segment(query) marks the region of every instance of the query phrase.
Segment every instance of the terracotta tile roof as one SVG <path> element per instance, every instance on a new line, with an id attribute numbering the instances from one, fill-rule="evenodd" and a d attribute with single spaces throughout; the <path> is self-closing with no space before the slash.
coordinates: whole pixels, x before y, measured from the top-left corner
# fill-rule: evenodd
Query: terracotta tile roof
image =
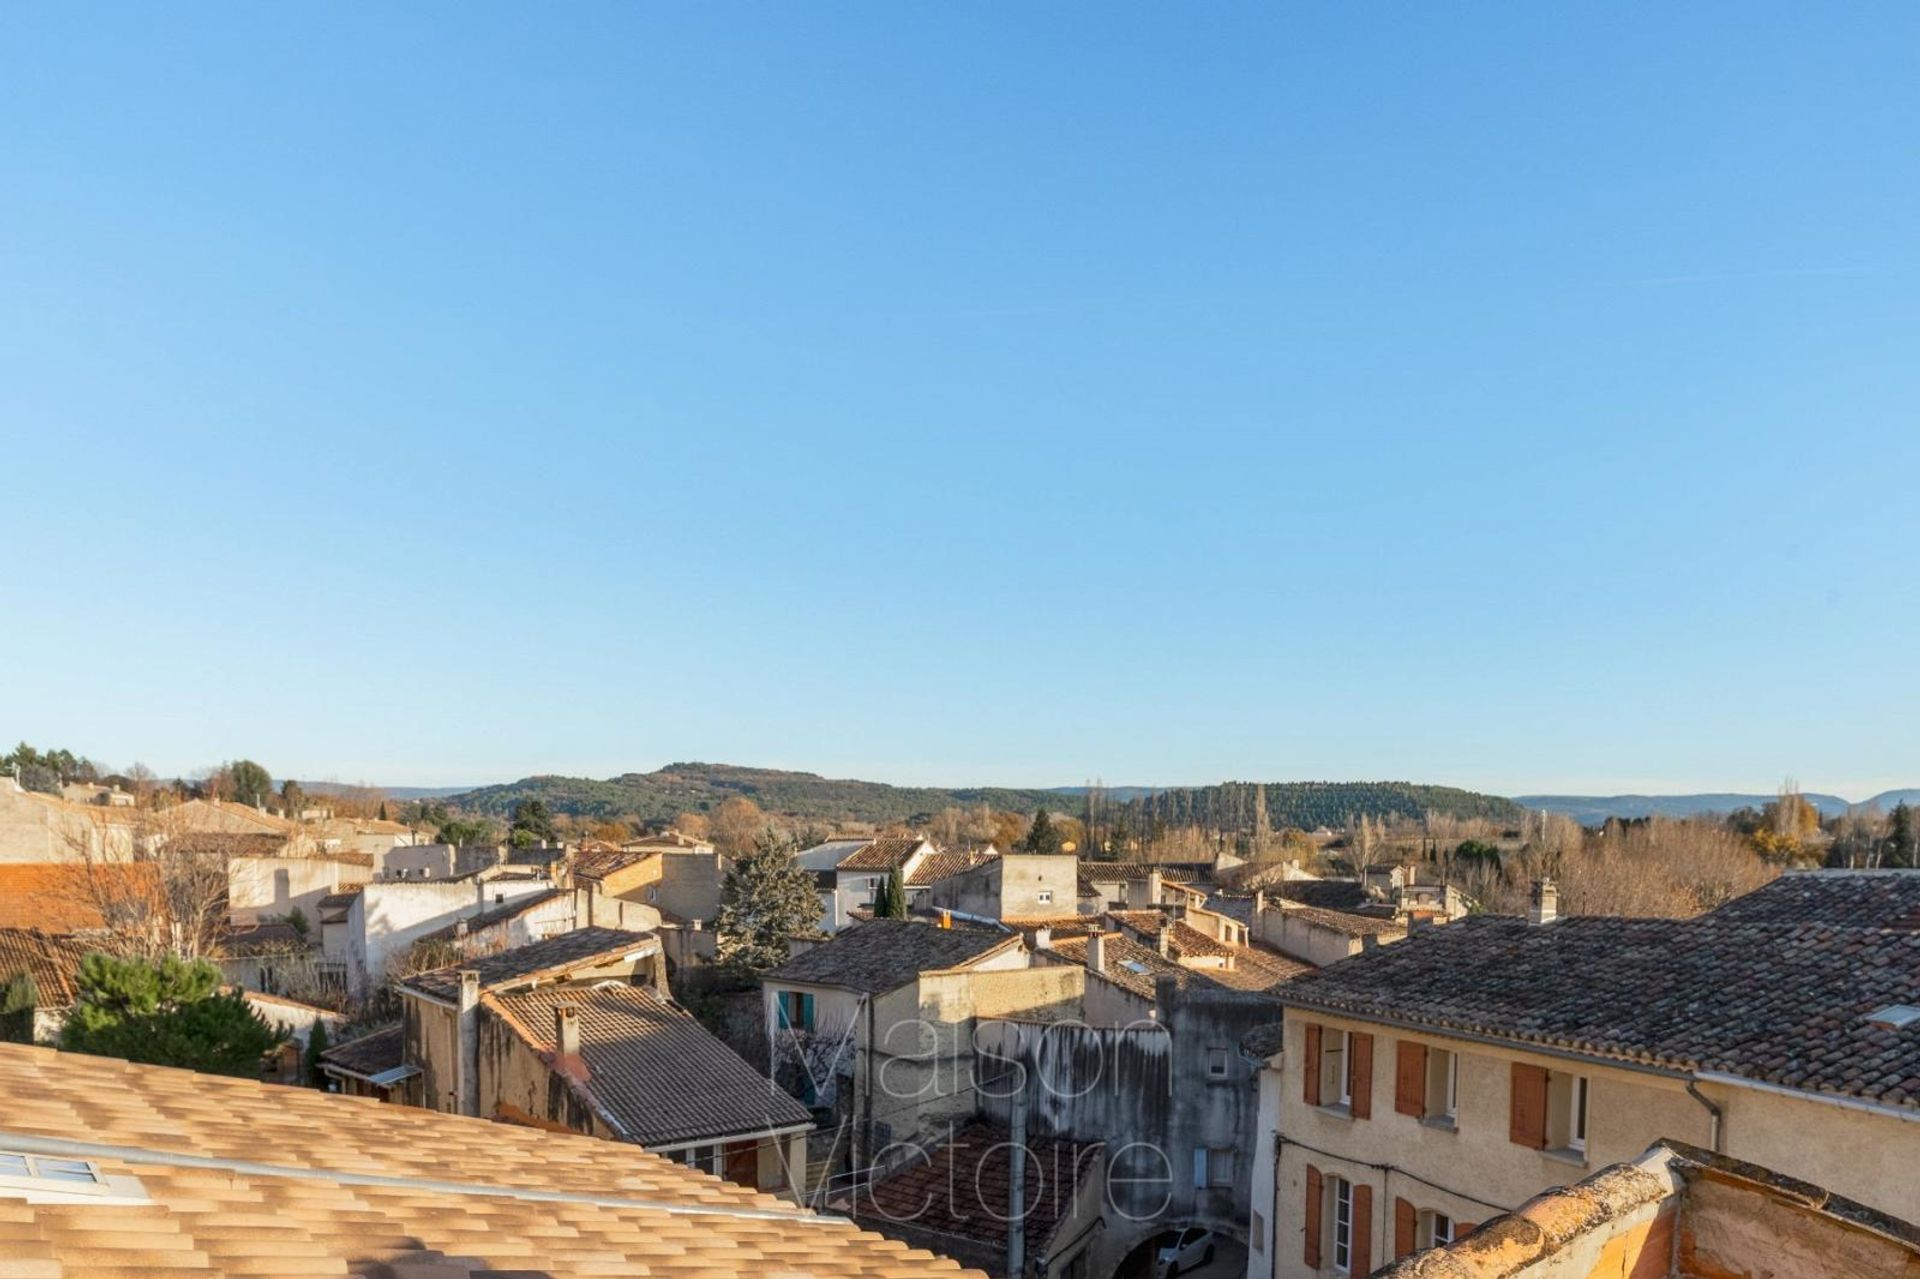
<path id="1" fill-rule="evenodd" d="M 1731 900 L 1709 914 L 1709 918 L 1728 923 L 1777 924 L 1827 924 L 1920 931 L 1920 870 L 1849 871 L 1824 870 L 1786 873 L 1758 889 Z"/>
<path id="2" fill-rule="evenodd" d="M 476 957 L 406 978 L 401 984 L 402 988 L 446 1001 L 455 1000 L 459 993 L 459 970 L 470 969 L 479 972 L 481 992 L 542 978 L 558 979 L 572 970 L 588 968 L 615 961 L 622 955 L 656 944 L 652 934 L 594 926 L 485 956 Z"/>
<path id="3" fill-rule="evenodd" d="M 166 840 L 169 852 L 212 855 L 223 857 L 268 857 L 286 855 L 292 833 L 247 833 L 216 831 L 186 830 Z"/>
<path id="4" fill-rule="evenodd" d="M 81 961 L 89 951 L 85 945 L 70 938 L 52 937 L 35 930 L 0 928 L 0 986 L 24 971 L 33 977 L 39 1007 L 63 1008 L 72 1006 L 78 999 L 76 976 Z"/>
<path id="5" fill-rule="evenodd" d="M 627 1139 L 651 1147 L 811 1125 L 811 1112 L 757 1071 L 689 1014 L 646 989 L 630 985 L 581 986 L 546 986 L 523 992 L 485 996 L 484 1005 L 498 1012 L 524 1042 L 541 1054 L 555 1053 L 555 1008 L 564 1003 L 577 1004 L 584 1078 L 556 1072 Z"/>
<path id="6" fill-rule="evenodd" d="M 90 885 L 97 883 L 114 897 L 123 893 L 139 896 L 150 894 L 155 884 L 152 865 L 140 863 L 40 863 L 0 864 L 0 927 L 38 928 L 50 933 L 70 933 L 101 929 L 107 925 Z"/>
<path id="7" fill-rule="evenodd" d="M 316 939 L 311 930 L 304 936 L 289 924 L 277 921 L 229 927 L 221 938 L 221 949 L 227 956 L 242 956 L 281 953 L 309 948 Z"/>
<path id="8" fill-rule="evenodd" d="M 1163 881 L 1184 884 L 1207 878 L 1211 870 L 1203 863 L 1160 863 L 1140 861 L 1101 861 L 1083 860 L 1079 867 L 1080 875 L 1093 882 L 1112 882 L 1143 878 L 1151 871 L 1159 872 Z"/>
<path id="9" fill-rule="evenodd" d="M 1289 916 L 1301 919 L 1315 926 L 1357 937 L 1403 934 L 1407 931 L 1404 925 L 1392 919 L 1355 914 L 1342 910 L 1334 910 L 1289 903 L 1283 907 Z"/>
<path id="10" fill-rule="evenodd" d="M 1226 947 L 1200 936 L 1223 956 L 1230 957 L 1232 967 L 1189 967 L 1120 931 L 1105 935 L 1105 978 L 1146 999 L 1154 998 L 1157 977 L 1171 976 L 1181 988 L 1215 988 L 1254 993 L 1271 993 L 1279 986 L 1313 970 L 1313 966 L 1266 947 Z M 1087 939 L 1077 937 L 1054 941 L 1052 951 L 1075 965 L 1085 966 Z"/>
<path id="11" fill-rule="evenodd" d="M 843 871 L 891 871 L 897 869 L 902 862 L 926 841 L 916 838 L 881 838 L 864 842 L 838 861 L 835 869 Z"/>
<path id="12" fill-rule="evenodd" d="M 353 1075 L 369 1077 L 398 1068 L 404 1064 L 404 1026 L 400 1023 L 394 1023 L 352 1040 L 332 1046 L 321 1053 L 321 1060 Z"/>
<path id="13" fill-rule="evenodd" d="M 362 1099 L 13 1045 L 0 1046 L 0 1094 L 9 1098 L 3 1127 L 13 1146 L 91 1159 L 105 1176 L 137 1179 L 129 1189 L 150 1202 L 42 1205 L 0 1198 L 0 1234 L 7 1259 L 20 1275 L 91 1276 L 386 1275 L 414 1279 L 522 1275 L 559 1279 L 614 1274 L 690 1279 L 737 1275 L 893 1279 L 959 1275 L 955 1263 L 617 1142 L 488 1122 Z"/>
<path id="14" fill-rule="evenodd" d="M 1357 880 L 1289 880 L 1270 886 L 1265 890 L 1269 909 L 1274 909 L 1277 898 L 1327 910 L 1351 910 L 1368 900 L 1364 886 Z"/>
<path id="15" fill-rule="evenodd" d="M 960 1128 L 947 1143 L 907 1162 L 903 1168 L 867 1186 L 854 1201 L 855 1216 L 870 1219 L 882 1231 L 890 1221 L 986 1244 L 1005 1245 L 1010 1214 L 1010 1130 L 976 1120 Z M 1028 1135 L 1026 1141 L 1024 1219 L 1029 1245 L 1037 1254 L 1064 1221 L 1071 1221 L 1078 1189 L 1098 1173 L 1103 1143 L 1077 1143 Z"/>
<path id="16" fill-rule="evenodd" d="M 1004 948 L 1021 946 L 1019 936 L 994 930 L 961 927 L 941 928 L 933 924 L 876 918 L 848 928 L 828 942 L 808 948 L 765 976 L 769 979 L 840 987 L 876 995 L 914 982 L 919 974 L 963 967 Z"/>
<path id="17" fill-rule="evenodd" d="M 1858 1097 L 1920 1110 L 1920 1033 L 1870 1024 L 1866 1015 L 1891 1004 L 1920 1004 L 1920 932 L 1804 924 L 1742 924 L 1707 916 L 1686 920 L 1573 917 L 1540 927 L 1507 917 L 1474 916 L 1350 958 L 1288 984 L 1280 994 L 1289 1005 L 1372 1016 L 1396 1023 L 1448 1029 L 1677 1070 L 1725 1073 L 1809 1091 Z"/>
<path id="18" fill-rule="evenodd" d="M 1156 978 L 1163 976 L 1170 977 L 1183 988 L 1204 977 L 1197 970 L 1186 968 L 1122 933 L 1109 933 L 1104 942 L 1104 978 L 1145 999 L 1152 1000 L 1156 994 Z M 1086 963 L 1087 938 L 1071 938 L 1055 942 L 1051 952 L 1071 963 L 1084 967 Z"/>
<path id="19" fill-rule="evenodd" d="M 596 884 L 610 875 L 665 855 L 661 850 L 625 850 L 610 846 L 604 848 L 584 849 L 574 858 L 573 873 L 575 879 Z"/>
<path id="20" fill-rule="evenodd" d="M 905 883 L 909 886 L 925 886 L 974 868 L 992 859 L 996 855 L 978 851 L 936 851 L 923 858 L 908 875 Z"/>

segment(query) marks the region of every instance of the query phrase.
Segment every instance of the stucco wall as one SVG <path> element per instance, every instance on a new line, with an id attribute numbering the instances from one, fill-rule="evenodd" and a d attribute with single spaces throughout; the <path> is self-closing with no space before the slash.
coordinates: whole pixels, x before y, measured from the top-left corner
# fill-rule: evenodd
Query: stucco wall
<path id="1" fill-rule="evenodd" d="M 1685 1080 L 1604 1065 L 1418 1034 L 1352 1020 L 1289 1011 L 1281 1072 L 1268 1072 L 1256 1162 L 1272 1167 L 1271 1130 L 1283 1133 L 1278 1184 L 1260 1187 L 1254 1201 L 1279 1237 L 1276 1274 L 1301 1277 L 1306 1165 L 1373 1187 L 1373 1258 L 1380 1263 L 1392 1257 L 1392 1207 L 1395 1196 L 1462 1221 L 1478 1222 L 1519 1205 L 1546 1188 L 1576 1182 L 1609 1163 L 1631 1160 L 1663 1136 L 1706 1148 L 1711 1142 L 1708 1111 L 1685 1092 Z M 1725 1153 L 1814 1183 L 1908 1219 L 1920 1208 L 1920 1187 L 1910 1171 L 1920 1159 L 1920 1124 L 1710 1084 L 1701 1090 L 1726 1109 Z M 1517 1061 L 1589 1077 L 1588 1149 L 1584 1159 L 1534 1150 L 1509 1140 L 1510 1064 Z M 1353 1119 L 1331 1108 L 1306 1106 L 1300 1074 L 1308 1023 L 1374 1034 L 1371 1119 Z M 1402 1038 L 1459 1052 L 1458 1124 L 1450 1130 L 1395 1112 L 1395 1043 Z M 1253 1279 L 1268 1275 L 1266 1254 L 1254 1253 L 1249 1269 Z"/>
<path id="2" fill-rule="evenodd" d="M 719 910 L 723 873 L 720 858 L 712 852 L 666 853 L 662 859 L 657 906 L 689 920 L 697 920 L 710 929 Z"/>
<path id="3" fill-rule="evenodd" d="M 415 998 L 404 998 L 403 1002 L 404 1061 L 421 1068 L 423 1074 L 412 1081 L 413 1095 L 421 1106 L 445 1113 L 458 1113 L 457 1078 L 458 1038 L 457 1014 L 454 1009 Z"/>
<path id="4" fill-rule="evenodd" d="M 319 899 L 337 890 L 341 883 L 364 879 L 367 872 L 363 867 L 317 858 L 293 857 L 240 857 L 228 859 L 227 868 L 229 917 L 237 925 L 255 924 L 264 918 L 279 918 L 298 908 L 311 924 L 317 924 Z"/>
<path id="5" fill-rule="evenodd" d="M 385 980 L 391 961 L 404 954 L 416 938 L 495 905 L 498 896 L 510 900 L 551 890 L 551 885 L 541 881 L 500 880 L 482 884 L 468 881 L 371 882 L 355 900 L 349 912 L 349 981 L 356 993 L 365 989 L 368 983 Z"/>
<path id="6" fill-rule="evenodd" d="M 1325 966 L 1360 952 L 1363 945 L 1362 939 L 1337 930 L 1313 924 L 1298 912 L 1271 907 L 1254 917 L 1251 931 L 1253 938 L 1318 966 Z M 1383 936 L 1383 942 L 1391 939 Z"/>
<path id="7" fill-rule="evenodd" d="M 136 810 L 77 805 L 49 796 L 25 792 L 10 778 L 0 778 L 0 863 L 81 860 L 82 851 L 124 858 L 132 853 Z"/>

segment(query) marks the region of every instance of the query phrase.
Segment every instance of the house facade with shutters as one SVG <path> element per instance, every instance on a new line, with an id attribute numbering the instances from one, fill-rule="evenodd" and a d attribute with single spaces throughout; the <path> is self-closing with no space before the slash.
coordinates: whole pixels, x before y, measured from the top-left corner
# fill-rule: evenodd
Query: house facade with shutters
<path id="1" fill-rule="evenodd" d="M 1301 977 L 1276 992 L 1286 1006 L 1279 1049 L 1262 1073 L 1248 1279 L 1366 1273 L 1399 1257 L 1467 1236 L 1476 1225 L 1669 1139 L 1781 1171 L 1909 1221 L 1920 1209 L 1920 987 L 1920 872 L 1796 873 L 1696 920 L 1555 918 L 1550 902 L 1530 920 L 1477 916 Z"/>

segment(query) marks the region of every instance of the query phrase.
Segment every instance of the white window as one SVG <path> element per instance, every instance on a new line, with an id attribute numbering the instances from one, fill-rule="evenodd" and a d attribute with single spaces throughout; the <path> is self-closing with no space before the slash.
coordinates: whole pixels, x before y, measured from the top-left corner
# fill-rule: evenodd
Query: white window
<path id="1" fill-rule="evenodd" d="M 1584 1156 L 1588 1146 L 1588 1129 L 1589 1079 L 1585 1076 L 1550 1070 L 1548 1078 L 1546 1145 L 1548 1149 Z"/>
<path id="2" fill-rule="evenodd" d="M 1228 1146 L 1220 1148 L 1210 1148 L 1207 1152 L 1207 1185 L 1211 1187 L 1229 1187 L 1233 1186 L 1234 1166 L 1234 1150 Z"/>
<path id="3" fill-rule="evenodd" d="M 1589 1078 L 1580 1076 L 1574 1080 L 1571 1133 L 1568 1144 L 1571 1149 L 1585 1153 L 1587 1146 L 1587 1121 Z"/>
<path id="4" fill-rule="evenodd" d="M 1458 1072 L 1459 1065 L 1457 1053 L 1431 1047 L 1427 1053 L 1427 1069 L 1425 1114 L 1428 1119 L 1454 1121 L 1457 1117 Z"/>
<path id="5" fill-rule="evenodd" d="M 0 1152 L 0 1179 L 31 1179 L 40 1181 L 90 1185 L 98 1184 L 100 1179 L 96 1169 L 87 1161 L 54 1157 Z"/>
<path id="6" fill-rule="evenodd" d="M 1044 889 L 1037 892 L 1037 903 L 1045 905 L 1053 904 L 1053 891 Z"/>
<path id="7" fill-rule="evenodd" d="M 1213 1047 L 1208 1050 L 1207 1072 L 1209 1078 L 1217 1080 L 1227 1078 L 1229 1073 L 1229 1056 L 1227 1048 Z"/>
<path id="8" fill-rule="evenodd" d="M 1352 1184 L 1345 1179 L 1336 1177 L 1332 1179 L 1333 1266 L 1341 1274 L 1349 1273 L 1352 1259 Z"/>
<path id="9" fill-rule="evenodd" d="M 1417 1246 L 1422 1249 L 1442 1246 L 1452 1242 L 1454 1237 L 1454 1227 L 1451 1218 L 1444 1214 L 1436 1212 L 1424 1212 L 1420 1214 Z"/>
<path id="10" fill-rule="evenodd" d="M 1321 1104 L 1347 1106 L 1351 1103 L 1350 1080 L 1348 1065 L 1349 1035 L 1346 1031 L 1329 1028 L 1323 1031 Z"/>

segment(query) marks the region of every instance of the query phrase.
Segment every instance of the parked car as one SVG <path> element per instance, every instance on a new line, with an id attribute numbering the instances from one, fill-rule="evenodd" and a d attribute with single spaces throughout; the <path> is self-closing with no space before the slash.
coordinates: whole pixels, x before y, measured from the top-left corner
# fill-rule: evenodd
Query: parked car
<path id="1" fill-rule="evenodd" d="M 1209 1263 L 1214 1259 L 1214 1239 L 1211 1231 L 1198 1227 L 1188 1227 L 1176 1234 L 1171 1242 L 1158 1249 L 1156 1275 L 1161 1279 L 1170 1279 L 1197 1266 Z"/>

